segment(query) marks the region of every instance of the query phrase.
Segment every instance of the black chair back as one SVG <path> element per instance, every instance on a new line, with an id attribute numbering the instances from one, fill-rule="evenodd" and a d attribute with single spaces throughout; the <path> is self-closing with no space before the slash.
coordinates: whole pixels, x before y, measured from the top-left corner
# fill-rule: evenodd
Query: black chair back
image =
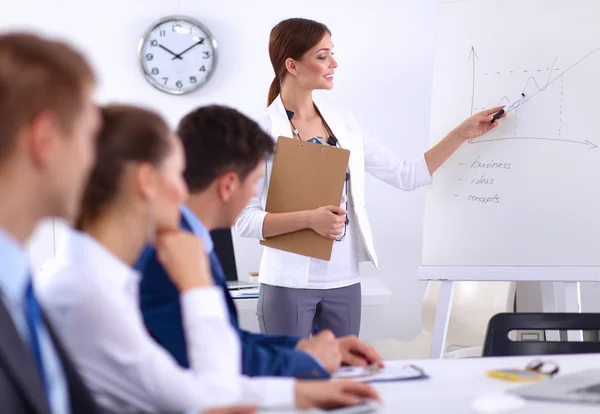
<path id="1" fill-rule="evenodd" d="M 516 330 L 557 330 L 561 331 L 572 330 L 591 330 L 600 331 L 600 313 L 501 313 L 492 317 L 489 322 L 482 356 L 508 356 L 531 355 L 570 354 L 600 353 L 600 342 L 548 341 L 525 341 L 519 342 L 508 339 L 509 332 Z"/>

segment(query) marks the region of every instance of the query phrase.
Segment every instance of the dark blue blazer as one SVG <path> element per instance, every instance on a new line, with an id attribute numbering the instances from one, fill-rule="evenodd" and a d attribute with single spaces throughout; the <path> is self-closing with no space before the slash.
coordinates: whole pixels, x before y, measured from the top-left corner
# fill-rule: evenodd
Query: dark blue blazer
<path id="1" fill-rule="evenodd" d="M 239 334 L 242 350 L 242 371 L 245 376 L 284 376 L 309 379 L 328 378 L 329 374 L 308 354 L 294 349 L 300 338 L 291 336 L 272 336 L 251 333 L 240 329 L 236 307 L 226 285 L 226 279 L 218 259 L 214 253 L 210 257 L 212 275 L 215 283 L 222 289 L 229 311 L 231 324 Z M 181 313 L 178 290 L 168 277 L 164 269 L 157 260 L 156 251 L 151 247 L 146 247 L 135 268 L 143 274 L 140 286 L 140 304 L 146 326 L 152 337 L 172 354 L 181 366 L 188 368 L 189 365 Z M 181 228 L 191 232 L 191 227 L 182 216 Z"/>

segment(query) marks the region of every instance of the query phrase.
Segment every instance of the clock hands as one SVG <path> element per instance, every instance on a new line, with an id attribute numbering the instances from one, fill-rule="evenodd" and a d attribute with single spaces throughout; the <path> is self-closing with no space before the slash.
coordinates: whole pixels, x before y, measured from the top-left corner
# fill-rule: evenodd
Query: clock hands
<path id="1" fill-rule="evenodd" d="M 206 39 L 202 38 L 201 39 L 183 51 L 181 53 L 177 54 L 164 46 L 160 43 L 158 46 L 169 53 L 173 56 L 172 60 L 178 59 L 183 60 L 182 55 L 186 53 L 198 45 L 203 44 L 205 40 Z"/>
<path id="2" fill-rule="evenodd" d="M 198 45 L 203 44 L 205 39 L 202 38 L 191 46 L 186 49 L 182 52 L 178 54 L 173 54 L 175 55 L 172 60 L 176 59 L 177 58 L 182 59 L 182 57 L 181 56 L 193 48 Z"/>
<path id="3" fill-rule="evenodd" d="M 163 49 L 174 56 L 173 60 L 177 58 L 180 58 L 178 59 L 182 60 L 181 56 L 178 55 L 162 45 L 163 44 L 159 44 L 159 47 Z"/>

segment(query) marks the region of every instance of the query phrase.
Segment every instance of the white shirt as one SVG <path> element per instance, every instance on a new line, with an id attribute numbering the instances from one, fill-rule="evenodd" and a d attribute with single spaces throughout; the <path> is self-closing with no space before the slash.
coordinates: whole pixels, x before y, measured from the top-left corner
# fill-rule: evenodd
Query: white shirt
<path id="1" fill-rule="evenodd" d="M 308 282 L 305 289 L 332 289 L 346 287 L 360 282 L 359 264 L 358 255 L 358 246 L 356 238 L 355 222 L 356 218 L 353 212 L 352 200 L 348 200 L 347 214 L 349 219 L 349 223 L 346 227 L 346 236 L 340 241 L 334 241 L 330 260 L 327 261 L 315 258 L 309 258 L 309 267 Z M 346 208 L 345 201 L 340 207 Z M 348 195 L 350 199 L 350 191 Z"/>
<path id="2" fill-rule="evenodd" d="M 331 259 L 327 261 L 314 258 L 309 259 L 309 268 L 308 281 L 304 289 L 333 289 L 345 287 L 360 283 L 360 276 L 354 226 L 353 223 L 349 223 L 345 239 L 339 242 L 334 242 Z"/>
<path id="3" fill-rule="evenodd" d="M 13 237 L 0 228 L 0 265 L 2 269 L 0 276 L 0 295 L 12 318 L 19 334 L 26 346 L 31 347 L 31 340 L 25 313 L 26 307 L 26 289 L 30 280 L 30 274 L 29 265 L 26 253 Z M 48 394 L 50 409 L 53 414 L 70 414 L 70 402 L 67 384 L 61 361 L 45 325 L 37 326 L 37 332 L 44 371 L 47 380 Z"/>
<path id="4" fill-rule="evenodd" d="M 47 267 L 36 281 L 36 290 L 75 361 L 76 365 L 101 406 L 118 413 L 143 412 L 180 412 L 190 410 L 203 410 L 211 407 L 244 403 L 266 406 L 292 406 L 294 402 L 294 381 L 289 379 L 251 379 L 241 376 L 241 355 L 239 339 L 230 324 L 222 293 L 218 287 L 198 288 L 185 292 L 181 297 L 182 316 L 190 362 L 190 369 L 183 369 L 171 355 L 152 339 L 145 328 L 139 306 L 139 273 L 121 261 L 88 235 L 70 229 L 65 245 L 54 262 Z"/>
<path id="5" fill-rule="evenodd" d="M 367 212 L 364 191 L 365 171 L 401 190 L 412 190 L 431 183 L 431 178 L 424 156 L 414 161 L 402 160 L 372 137 L 360 126 L 350 112 L 338 110 L 317 102 L 319 111 L 338 140 L 340 146 L 350 151 L 349 169 L 351 177 L 350 182 L 350 200 L 353 212 L 356 246 L 345 253 L 351 255 L 344 259 L 353 262 L 371 261 L 377 268 L 378 262 Z M 299 288 L 306 288 L 311 280 L 311 258 L 304 256 L 267 247 L 264 247 L 259 273 L 259 282 L 276 286 Z M 273 160 L 266 161 L 264 178 L 259 183 L 257 197 L 252 199 L 237 219 L 234 228 L 239 235 L 264 240 L 263 225 L 266 214 L 265 209 Z M 288 118 L 280 96 L 269 106 L 262 126 L 275 139 L 280 136 L 292 137 L 292 133 Z M 349 278 L 354 278 L 354 274 L 350 274 Z"/>

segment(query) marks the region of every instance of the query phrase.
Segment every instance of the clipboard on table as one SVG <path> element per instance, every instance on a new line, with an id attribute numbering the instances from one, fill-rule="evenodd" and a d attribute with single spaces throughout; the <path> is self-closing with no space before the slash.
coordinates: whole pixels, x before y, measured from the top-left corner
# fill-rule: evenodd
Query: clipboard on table
<path id="1" fill-rule="evenodd" d="M 350 150 L 280 136 L 277 140 L 265 210 L 270 213 L 282 213 L 316 209 L 323 206 L 332 205 L 338 206 L 342 198 L 350 154 Z M 260 242 L 265 246 L 323 260 L 330 260 L 333 246 L 333 240 L 326 239 L 309 228 L 295 232 L 272 237 Z"/>
<path id="2" fill-rule="evenodd" d="M 391 364 L 391 365 L 381 368 L 376 364 L 365 367 L 343 366 L 331 375 L 333 379 L 352 379 L 361 382 L 385 382 L 404 381 L 429 379 L 429 376 L 425 373 L 423 369 L 412 364 L 404 365 Z"/>

